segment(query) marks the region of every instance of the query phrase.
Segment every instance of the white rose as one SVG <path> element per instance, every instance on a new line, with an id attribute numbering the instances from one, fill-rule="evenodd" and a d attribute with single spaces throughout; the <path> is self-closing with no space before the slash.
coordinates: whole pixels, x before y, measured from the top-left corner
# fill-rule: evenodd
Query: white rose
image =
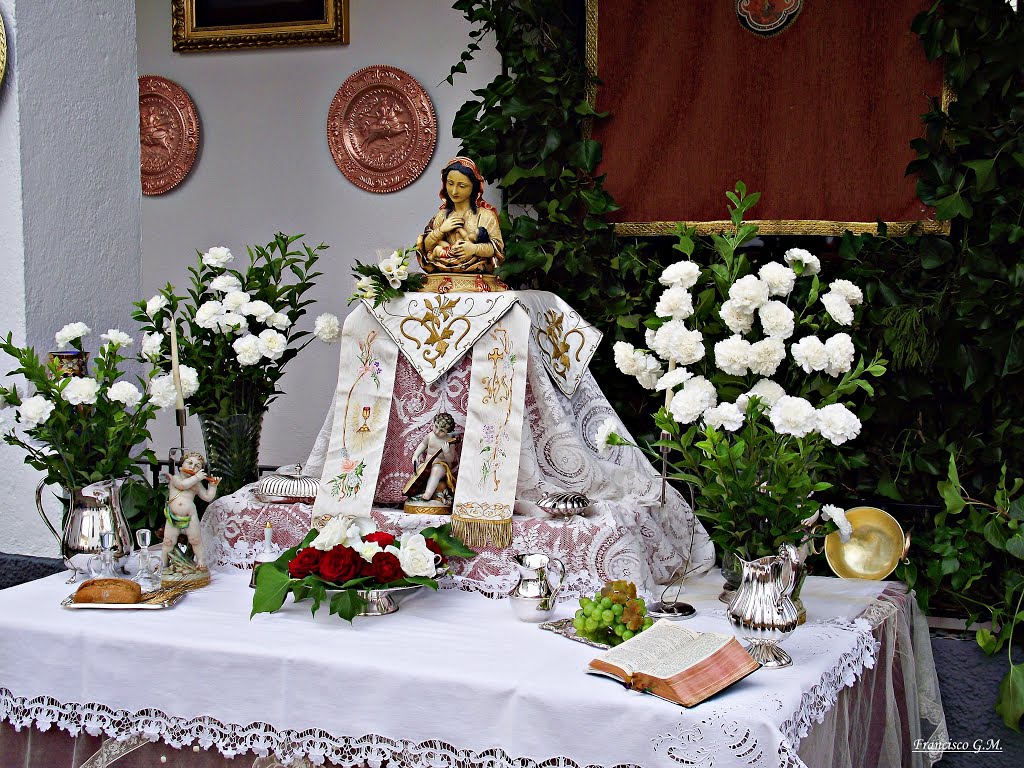
<path id="1" fill-rule="evenodd" d="M 795 284 L 796 274 L 792 268 L 776 262 L 769 262 L 760 268 L 758 274 L 762 281 L 768 285 L 770 296 L 788 296 L 792 291 Z"/>
<path id="2" fill-rule="evenodd" d="M 775 300 L 771 300 L 757 310 L 762 329 L 767 336 L 787 339 L 793 335 L 795 328 L 795 314 L 785 303 Z"/>
<path id="3" fill-rule="evenodd" d="M 46 421 L 50 416 L 54 408 L 54 404 L 41 395 L 35 395 L 24 400 L 18 408 L 18 415 L 21 423 L 28 429 L 32 428 Z"/>
<path id="4" fill-rule="evenodd" d="M 202 255 L 202 262 L 207 266 L 216 269 L 220 269 L 224 267 L 233 260 L 233 256 L 227 247 L 220 246 L 216 246 L 210 248 L 207 252 Z"/>
<path id="5" fill-rule="evenodd" d="M 329 343 L 335 343 L 340 337 L 341 329 L 339 319 L 334 315 L 330 313 L 323 313 L 317 317 L 314 323 L 314 335 L 322 341 Z"/>
<path id="6" fill-rule="evenodd" d="M 726 402 L 706 410 L 703 415 L 704 423 L 709 427 L 734 432 L 742 427 L 746 415 L 738 409 L 736 404 Z"/>
<path id="7" fill-rule="evenodd" d="M 705 354 L 702 335 L 699 331 L 687 329 L 682 320 L 670 320 L 659 328 L 652 339 L 652 348 L 662 359 L 676 362 L 679 365 L 686 366 L 701 360 Z"/>
<path id="8" fill-rule="evenodd" d="M 827 312 L 832 318 L 836 322 L 841 325 L 848 326 L 852 325 L 854 321 L 854 313 L 852 307 L 843 295 L 835 292 L 830 291 L 821 296 L 821 301 Z"/>
<path id="9" fill-rule="evenodd" d="M 246 335 L 235 340 L 232 345 L 238 361 L 240 365 L 244 366 L 253 365 L 260 361 L 263 356 L 260 341 L 258 337 L 251 335 Z"/>
<path id="10" fill-rule="evenodd" d="M 724 372 L 731 375 L 742 376 L 746 374 L 749 367 L 749 359 L 751 348 L 751 344 L 736 334 L 715 344 L 714 349 L 715 361 L 718 368 Z"/>
<path id="11" fill-rule="evenodd" d="M 677 284 L 664 291 L 657 303 L 655 309 L 655 314 L 660 317 L 667 317 L 680 320 L 690 317 L 694 310 L 690 291 Z"/>
<path id="12" fill-rule="evenodd" d="M 174 405 L 177 397 L 173 380 L 170 374 L 165 373 L 157 376 L 150 380 L 148 387 L 151 402 L 161 410 L 165 409 Z"/>
<path id="13" fill-rule="evenodd" d="M 863 294 L 860 288 L 850 281 L 843 279 L 836 279 L 830 285 L 829 292 L 839 293 L 850 305 L 856 306 L 863 302 Z"/>
<path id="14" fill-rule="evenodd" d="M 196 312 L 194 320 L 199 327 L 207 329 L 213 329 L 217 327 L 219 318 L 224 312 L 224 305 L 219 301 L 211 300 L 200 305 Z"/>
<path id="15" fill-rule="evenodd" d="M 674 263 L 665 269 L 659 279 L 660 284 L 668 287 L 677 286 L 687 290 L 693 287 L 696 283 L 700 275 L 701 269 L 699 265 L 689 260 L 684 260 Z"/>
<path id="16" fill-rule="evenodd" d="M 129 334 L 117 329 L 109 329 L 106 333 L 101 334 L 101 338 L 109 342 L 123 347 L 133 344 L 133 339 Z"/>
<path id="17" fill-rule="evenodd" d="M 143 338 L 141 349 L 142 355 L 148 359 L 153 360 L 161 356 L 162 346 L 164 335 L 160 333 L 146 333 Z"/>
<path id="18" fill-rule="evenodd" d="M 786 356 L 785 345 L 780 337 L 768 337 L 751 345 L 748 361 L 751 372 L 760 376 L 773 376 Z"/>
<path id="19" fill-rule="evenodd" d="M 285 330 L 291 326 L 291 321 L 286 314 L 279 312 L 275 312 L 265 319 L 266 325 L 278 330 Z"/>
<path id="20" fill-rule="evenodd" d="M 232 291 L 225 295 L 222 302 L 225 312 L 237 312 L 245 305 L 250 302 L 251 298 L 248 293 L 240 291 Z"/>
<path id="21" fill-rule="evenodd" d="M 782 386 L 770 379 L 761 379 L 747 392 L 737 398 L 736 405 L 745 412 L 750 398 L 757 397 L 760 404 L 760 411 L 770 410 L 786 393 Z"/>
<path id="22" fill-rule="evenodd" d="M 829 362 L 829 356 L 824 344 L 816 336 L 808 336 L 791 345 L 790 349 L 794 361 L 807 373 L 824 370 Z"/>
<path id="23" fill-rule="evenodd" d="M 678 385 L 683 383 L 692 378 L 694 375 L 685 368 L 676 368 L 662 375 L 658 380 L 655 387 L 656 391 L 662 391 L 672 389 Z"/>
<path id="24" fill-rule="evenodd" d="M 247 302 L 240 307 L 241 314 L 251 316 L 258 322 L 265 322 L 274 312 L 273 308 L 267 303 L 261 300 L 257 300 Z"/>
<path id="25" fill-rule="evenodd" d="M 609 446 L 608 441 L 611 434 L 616 432 L 618 424 L 615 418 L 606 418 L 599 427 L 595 436 L 595 442 L 599 455 L 603 457 L 607 456 Z"/>
<path id="26" fill-rule="evenodd" d="M 56 333 L 55 338 L 58 348 L 63 348 L 73 341 L 88 335 L 91 333 L 91 329 L 82 322 L 74 322 L 66 325 Z"/>
<path id="27" fill-rule="evenodd" d="M 802 398 L 786 395 L 778 400 L 769 412 L 769 419 L 777 433 L 802 437 L 814 431 L 817 424 L 817 419 L 815 410 L 811 403 Z"/>
<path id="28" fill-rule="evenodd" d="M 318 534 L 308 546 L 321 551 L 327 551 L 345 542 L 348 537 L 348 531 L 353 522 L 354 517 L 350 515 L 338 515 L 330 519 L 320 530 Z"/>
<path id="29" fill-rule="evenodd" d="M 376 554 L 383 551 L 383 548 L 376 542 L 370 541 L 368 542 L 362 542 L 355 548 L 366 562 L 370 563 Z"/>
<path id="30" fill-rule="evenodd" d="M 828 363 L 824 369 L 829 376 L 837 377 L 851 370 L 856 351 L 851 338 L 847 333 L 837 333 L 825 342 L 825 348 L 828 354 Z"/>
<path id="31" fill-rule="evenodd" d="M 146 313 L 150 318 L 154 318 L 160 311 L 169 305 L 169 301 L 163 294 L 157 294 L 148 300 L 146 307 Z"/>
<path id="32" fill-rule="evenodd" d="M 823 505 L 820 511 L 821 517 L 826 520 L 832 520 L 836 525 L 842 542 L 848 542 L 852 536 L 853 532 L 852 526 L 847 519 L 846 514 L 844 510 L 834 505 Z"/>
<path id="33" fill-rule="evenodd" d="M 343 543 L 349 547 L 357 550 L 363 545 L 362 537 L 376 530 L 375 525 L 371 518 L 359 516 L 360 517 L 353 517 L 349 526 L 346 532 L 346 537 Z"/>
<path id="34" fill-rule="evenodd" d="M 738 310 L 751 313 L 767 303 L 769 296 L 768 284 L 762 281 L 756 275 L 747 275 L 735 281 L 729 290 L 729 298 L 735 302 Z"/>
<path id="35" fill-rule="evenodd" d="M 248 332 L 248 322 L 244 315 L 232 312 L 227 312 L 217 317 L 217 322 L 218 330 L 223 334 L 233 333 L 243 335 Z"/>
<path id="36" fill-rule="evenodd" d="M 287 338 L 276 330 L 268 329 L 261 332 L 258 337 L 263 356 L 270 360 L 279 360 L 287 349 Z"/>
<path id="37" fill-rule="evenodd" d="M 125 381 L 118 381 L 112 385 L 108 391 L 108 396 L 109 400 L 123 403 L 127 408 L 133 408 L 141 402 L 142 394 L 140 390 L 132 383 Z"/>
<path id="38" fill-rule="evenodd" d="M 407 576 L 415 576 L 434 577 L 436 573 L 435 556 L 427 547 L 425 538 L 420 534 L 403 534 L 398 554 L 401 568 Z"/>
<path id="39" fill-rule="evenodd" d="M 95 404 L 100 387 L 99 382 L 92 378 L 86 378 L 74 376 L 69 378 L 61 391 L 61 398 L 73 405 L 88 404 Z"/>
<path id="40" fill-rule="evenodd" d="M 694 422 L 707 410 L 714 407 L 717 403 L 717 392 L 713 384 L 702 376 L 697 376 L 690 379 L 684 384 L 683 389 L 674 396 L 669 410 L 676 421 L 682 424 L 690 424 Z"/>
<path id="41" fill-rule="evenodd" d="M 807 275 L 814 275 L 819 273 L 821 267 L 820 260 L 805 249 L 797 248 L 791 248 L 785 252 L 784 259 L 798 274 Z"/>
<path id="42" fill-rule="evenodd" d="M 187 365 L 179 365 L 179 377 L 181 385 L 183 398 L 188 399 L 198 391 L 200 384 L 197 370 Z"/>
<path id="43" fill-rule="evenodd" d="M 817 431 L 835 445 L 840 445 L 859 436 L 862 426 L 858 417 L 842 404 L 831 404 L 823 407 L 817 411 Z"/>
<path id="44" fill-rule="evenodd" d="M 229 274 L 222 274 L 212 280 L 209 287 L 211 291 L 219 292 L 224 294 L 241 291 L 242 285 L 240 281 L 236 276 Z"/>
<path id="45" fill-rule="evenodd" d="M 743 309 L 741 303 L 734 300 L 731 299 L 724 301 L 720 308 L 720 315 L 722 320 L 732 333 L 737 334 L 743 334 L 749 332 L 753 326 L 754 316 L 754 312 Z"/>

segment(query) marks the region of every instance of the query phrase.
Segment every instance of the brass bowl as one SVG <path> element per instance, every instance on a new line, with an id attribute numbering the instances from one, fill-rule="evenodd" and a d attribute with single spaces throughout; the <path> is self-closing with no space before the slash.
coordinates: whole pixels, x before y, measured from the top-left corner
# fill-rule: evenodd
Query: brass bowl
<path id="1" fill-rule="evenodd" d="M 872 507 L 855 507 L 845 513 L 854 531 L 848 542 L 843 543 L 837 531 L 825 537 L 825 554 L 829 566 L 835 575 L 841 578 L 853 578 L 873 580 L 881 580 L 890 575 L 909 549 L 909 535 L 905 535 L 898 521 L 885 511 Z"/>

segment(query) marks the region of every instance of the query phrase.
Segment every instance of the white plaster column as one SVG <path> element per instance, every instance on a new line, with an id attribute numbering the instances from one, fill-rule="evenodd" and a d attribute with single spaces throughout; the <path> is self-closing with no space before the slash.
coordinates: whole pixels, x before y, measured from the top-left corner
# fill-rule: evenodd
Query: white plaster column
<path id="1" fill-rule="evenodd" d="M 82 321 L 94 330 L 85 347 L 95 354 L 100 334 L 115 326 L 134 334 L 136 327 L 130 318 L 131 302 L 141 297 L 141 193 L 140 189 L 135 7 L 134 0 L 76 0 L 69 2 L 30 0 L 0 0 L 0 9 L 8 35 L 8 70 L 0 91 L 0 295 L 0 333 L 13 332 L 16 342 L 32 344 L 42 355 L 54 347 L 54 334 L 65 322 Z M 58 548 L 34 510 L 33 492 L 39 474 L 24 465 L 21 450 L 0 444 L 0 552 L 55 556 Z M 11 369 L 11 360 L 3 355 L 0 373 Z"/>

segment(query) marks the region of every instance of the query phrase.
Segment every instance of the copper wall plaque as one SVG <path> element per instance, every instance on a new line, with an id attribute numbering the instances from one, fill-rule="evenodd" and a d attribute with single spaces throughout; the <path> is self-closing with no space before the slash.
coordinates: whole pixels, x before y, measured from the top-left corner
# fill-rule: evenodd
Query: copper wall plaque
<path id="1" fill-rule="evenodd" d="M 163 194 L 177 185 L 187 176 L 196 158 L 199 145 L 199 122 L 195 106 L 186 91 L 177 84 L 163 77 L 150 75 L 139 77 L 140 102 L 141 181 L 143 194 L 150 195 Z"/>
<path id="2" fill-rule="evenodd" d="M 390 66 L 379 65 L 363 68 L 347 78 L 337 92 L 329 109 L 327 125 L 328 144 L 335 163 L 348 180 L 362 189 L 376 193 L 392 192 L 405 187 L 421 175 L 434 152 L 437 135 L 437 124 L 433 106 L 427 94 L 417 81 L 404 71 Z"/>

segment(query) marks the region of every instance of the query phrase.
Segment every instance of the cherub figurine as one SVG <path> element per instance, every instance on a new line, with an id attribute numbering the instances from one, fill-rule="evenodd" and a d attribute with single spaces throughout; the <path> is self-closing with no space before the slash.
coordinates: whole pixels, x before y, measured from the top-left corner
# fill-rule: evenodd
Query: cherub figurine
<path id="1" fill-rule="evenodd" d="M 504 261 L 504 247 L 496 209 L 483 200 L 484 181 L 475 163 L 467 157 L 458 156 L 447 163 L 441 173 L 442 185 L 439 196 L 443 204 L 427 224 L 417 241 L 418 261 L 425 272 L 474 273 L 492 274 Z"/>
<path id="2" fill-rule="evenodd" d="M 413 473 L 405 487 L 404 494 L 410 499 L 406 504 L 406 511 L 429 512 L 436 514 L 449 512 L 454 495 L 456 481 L 455 468 L 457 457 L 456 444 L 458 437 L 453 435 L 456 425 L 454 418 L 445 411 L 434 417 L 432 428 L 418 445 L 413 455 Z"/>
<path id="3" fill-rule="evenodd" d="M 200 522 L 194 501 L 197 495 L 207 503 L 214 500 L 221 477 L 207 477 L 204 457 L 197 452 L 188 451 L 183 454 L 177 474 L 162 473 L 169 483 L 168 499 L 165 509 L 165 522 L 161 553 L 161 569 L 167 569 L 169 554 L 176 545 L 181 532 L 185 533 L 195 554 L 197 569 L 203 572 L 208 570 L 201 534 Z M 207 480 L 209 485 L 203 486 L 202 480 Z"/>

